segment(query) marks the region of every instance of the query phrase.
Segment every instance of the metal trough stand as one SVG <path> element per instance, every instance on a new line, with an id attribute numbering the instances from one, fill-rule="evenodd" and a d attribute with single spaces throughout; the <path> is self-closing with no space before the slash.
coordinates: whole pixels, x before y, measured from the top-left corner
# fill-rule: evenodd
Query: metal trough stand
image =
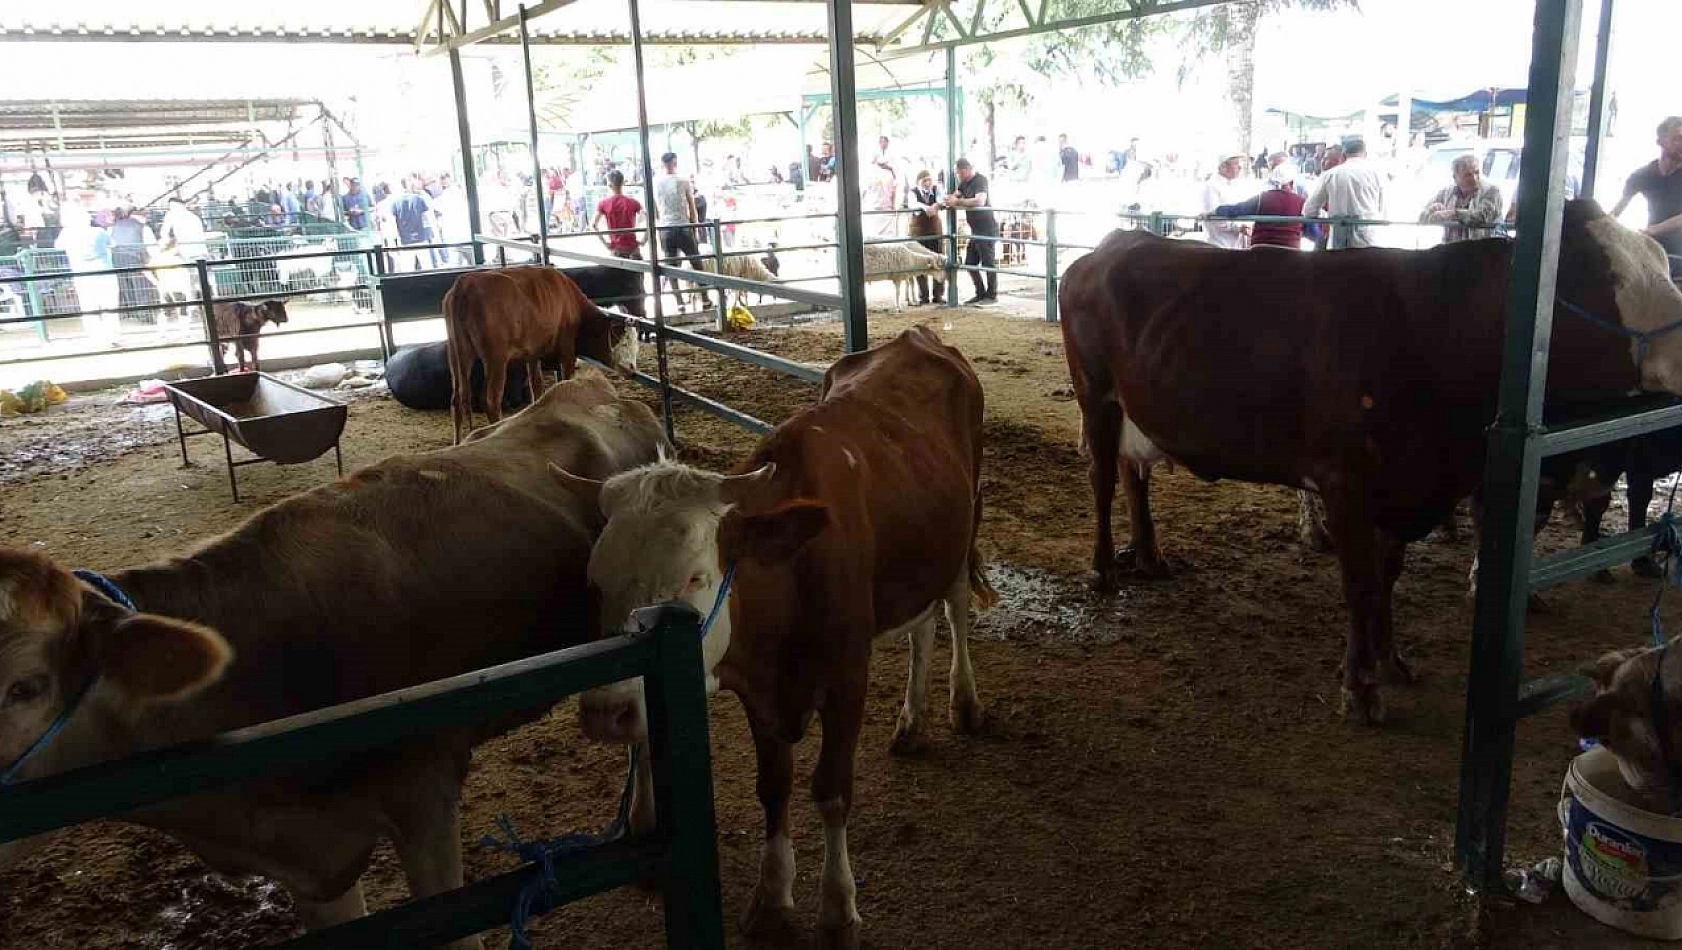
<path id="1" fill-rule="evenodd" d="M 164 385 L 173 407 L 184 466 L 190 464 L 186 448 L 187 438 L 214 433 L 223 436 L 228 477 L 234 500 L 239 501 L 235 467 L 269 461 L 283 465 L 312 461 L 332 447 L 340 476 L 344 473 L 339 443 L 349 413 L 345 404 L 262 373 L 250 372 L 213 376 Z M 238 443 L 260 458 L 234 461 L 231 444 Z M 184 413 L 204 427 L 196 431 L 186 431 L 181 422 Z"/>

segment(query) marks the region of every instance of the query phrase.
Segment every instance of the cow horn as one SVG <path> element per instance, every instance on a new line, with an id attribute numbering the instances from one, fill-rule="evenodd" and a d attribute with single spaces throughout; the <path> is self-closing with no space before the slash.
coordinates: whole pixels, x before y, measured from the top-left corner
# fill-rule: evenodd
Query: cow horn
<path id="1" fill-rule="evenodd" d="M 776 463 L 769 462 L 760 468 L 752 472 L 724 477 L 721 484 L 721 493 L 727 502 L 739 504 L 747 499 L 754 491 L 770 484 L 776 472 Z"/>
<path id="2" fill-rule="evenodd" d="M 603 485 L 602 481 L 576 475 L 566 470 L 553 462 L 549 462 L 547 467 L 555 475 L 562 485 L 589 503 L 594 509 L 599 510 L 601 493 Z"/>

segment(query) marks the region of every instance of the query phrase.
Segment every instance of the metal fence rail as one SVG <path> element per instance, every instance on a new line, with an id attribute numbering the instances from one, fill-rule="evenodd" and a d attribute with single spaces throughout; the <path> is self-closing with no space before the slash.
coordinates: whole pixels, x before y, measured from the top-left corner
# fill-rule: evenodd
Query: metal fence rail
<path id="1" fill-rule="evenodd" d="M 654 832 L 555 860 L 557 889 L 534 912 L 652 876 L 660 881 L 665 904 L 668 947 L 724 947 L 699 613 L 682 603 L 638 611 L 641 631 L 223 734 L 205 741 L 171 747 L 0 788 L 0 841 L 9 841 L 243 782 L 336 762 L 351 754 L 420 739 L 439 730 L 483 722 L 503 714 L 548 704 L 564 696 L 633 677 L 645 677 L 658 828 Z M 506 921 L 518 892 L 542 872 L 534 863 L 518 870 L 283 944 L 293 948 L 429 947 L 491 929 Z"/>

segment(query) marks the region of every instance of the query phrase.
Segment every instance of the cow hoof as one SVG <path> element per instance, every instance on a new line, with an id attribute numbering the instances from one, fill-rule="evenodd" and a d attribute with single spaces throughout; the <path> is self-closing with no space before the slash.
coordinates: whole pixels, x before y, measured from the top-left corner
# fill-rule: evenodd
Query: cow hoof
<path id="1" fill-rule="evenodd" d="M 917 756 L 927 750 L 928 742 L 924 728 L 919 724 L 914 724 L 902 708 L 889 748 L 890 754 L 899 757 Z"/>
<path id="2" fill-rule="evenodd" d="M 1382 725 L 1385 719 L 1386 712 L 1379 687 L 1373 684 L 1364 684 L 1352 690 L 1346 686 L 1342 691 L 1342 702 L 1343 714 L 1346 720 L 1372 726 Z"/>
<path id="3" fill-rule="evenodd" d="M 1635 576 L 1652 579 L 1663 577 L 1663 571 L 1650 557 L 1641 557 L 1632 562 L 1631 568 Z"/>
<path id="4" fill-rule="evenodd" d="M 985 719 L 985 710 L 978 700 L 971 699 L 952 702 L 949 710 L 951 726 L 955 732 L 967 735 L 977 735 L 983 731 Z"/>
<path id="5" fill-rule="evenodd" d="M 1160 554 L 1155 552 L 1143 553 L 1133 548 L 1124 548 L 1115 553 L 1115 562 L 1117 567 L 1130 573 L 1151 579 L 1164 579 L 1172 576 Z"/>
<path id="6" fill-rule="evenodd" d="M 788 943 L 798 935 L 798 927 L 795 920 L 793 907 L 775 903 L 762 892 L 756 891 L 754 898 L 740 923 L 742 933 L 753 939 L 779 943 Z"/>
<path id="7" fill-rule="evenodd" d="M 1115 571 L 1095 570 L 1087 573 L 1085 580 L 1089 589 L 1097 593 L 1106 594 L 1114 592 L 1116 587 Z"/>
<path id="8" fill-rule="evenodd" d="M 1590 580 L 1599 584 L 1610 584 L 1615 583 L 1615 578 L 1612 572 L 1607 569 L 1600 569 L 1590 576 Z"/>
<path id="9" fill-rule="evenodd" d="M 858 950 L 860 943 L 860 931 L 861 923 L 857 918 L 838 925 L 819 925 L 817 945 L 823 950 Z"/>

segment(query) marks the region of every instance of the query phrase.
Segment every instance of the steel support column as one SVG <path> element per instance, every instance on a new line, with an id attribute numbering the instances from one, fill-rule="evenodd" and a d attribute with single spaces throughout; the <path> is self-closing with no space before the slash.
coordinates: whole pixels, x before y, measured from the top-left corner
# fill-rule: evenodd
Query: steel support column
<path id="1" fill-rule="evenodd" d="M 955 166 L 960 142 L 959 118 L 961 107 L 957 97 L 956 76 L 956 47 L 948 46 L 945 51 L 946 152 L 944 189 L 947 193 L 956 190 L 957 183 Z M 947 304 L 953 307 L 959 306 L 960 296 L 957 277 L 956 232 L 956 213 L 949 210 L 945 216 L 950 236 L 945 243 L 947 261 L 946 276 Z"/>
<path id="2" fill-rule="evenodd" d="M 669 376 L 666 332 L 664 323 L 661 284 L 662 270 L 656 220 L 655 176 L 650 147 L 643 47 L 638 0 L 627 0 L 629 10 L 635 83 L 638 112 L 638 131 L 645 189 L 644 214 L 650 260 L 650 276 L 652 281 L 657 367 L 662 408 L 662 417 L 668 441 L 676 443 L 672 406 L 672 391 Z"/>
<path id="3" fill-rule="evenodd" d="M 1560 240 L 1567 149 L 1582 0 L 1537 0 L 1521 176 L 1530 186 L 1519 196 L 1518 227 L 1509 279 L 1506 330 L 1497 419 L 1490 431 L 1484 486 L 1485 511 L 1461 768 L 1456 860 L 1467 882 L 1476 888 L 1500 884 L 1533 545 L 1533 514 L 1537 488 L 1541 425 Z"/>
<path id="4" fill-rule="evenodd" d="M 842 317 L 846 353 L 858 352 L 868 348 L 868 323 L 863 274 L 862 215 L 859 172 L 854 51 L 851 0 L 826 0 L 830 45 L 831 86 L 837 197 L 837 259 L 840 291 L 843 301 Z"/>
<path id="5" fill-rule="evenodd" d="M 1595 192 L 1601 149 L 1607 126 L 1606 104 L 1608 95 L 1607 78 L 1613 28 L 1614 0 L 1602 0 L 1595 52 L 1595 59 L 1588 118 L 1588 124 L 1580 196 L 1592 198 Z"/>
<path id="6" fill-rule="evenodd" d="M 448 54 L 452 78 L 459 140 L 462 160 L 462 185 L 465 190 L 469 223 L 466 231 L 469 239 L 487 229 L 480 219 L 480 205 L 475 163 L 472 148 L 470 117 L 467 104 L 464 75 L 459 50 L 452 48 Z M 473 240 L 472 247 L 473 264 L 484 265 L 483 245 Z"/>
<path id="7" fill-rule="evenodd" d="M 538 228 L 540 255 L 540 263 L 549 265 L 548 226 L 549 210 L 545 204 L 543 172 L 539 152 L 539 136 L 535 102 L 534 77 L 532 65 L 527 8 L 522 4 L 519 8 L 518 19 L 520 41 L 524 71 L 529 127 L 529 143 L 533 168 L 533 187 L 536 193 L 538 213 Z"/>
<path id="8" fill-rule="evenodd" d="M 807 179 L 811 172 L 811 165 L 806 156 L 807 134 L 807 108 L 804 98 L 801 98 L 795 111 L 798 131 L 798 145 L 799 173 L 795 180 L 796 192 L 803 192 L 809 183 Z"/>

